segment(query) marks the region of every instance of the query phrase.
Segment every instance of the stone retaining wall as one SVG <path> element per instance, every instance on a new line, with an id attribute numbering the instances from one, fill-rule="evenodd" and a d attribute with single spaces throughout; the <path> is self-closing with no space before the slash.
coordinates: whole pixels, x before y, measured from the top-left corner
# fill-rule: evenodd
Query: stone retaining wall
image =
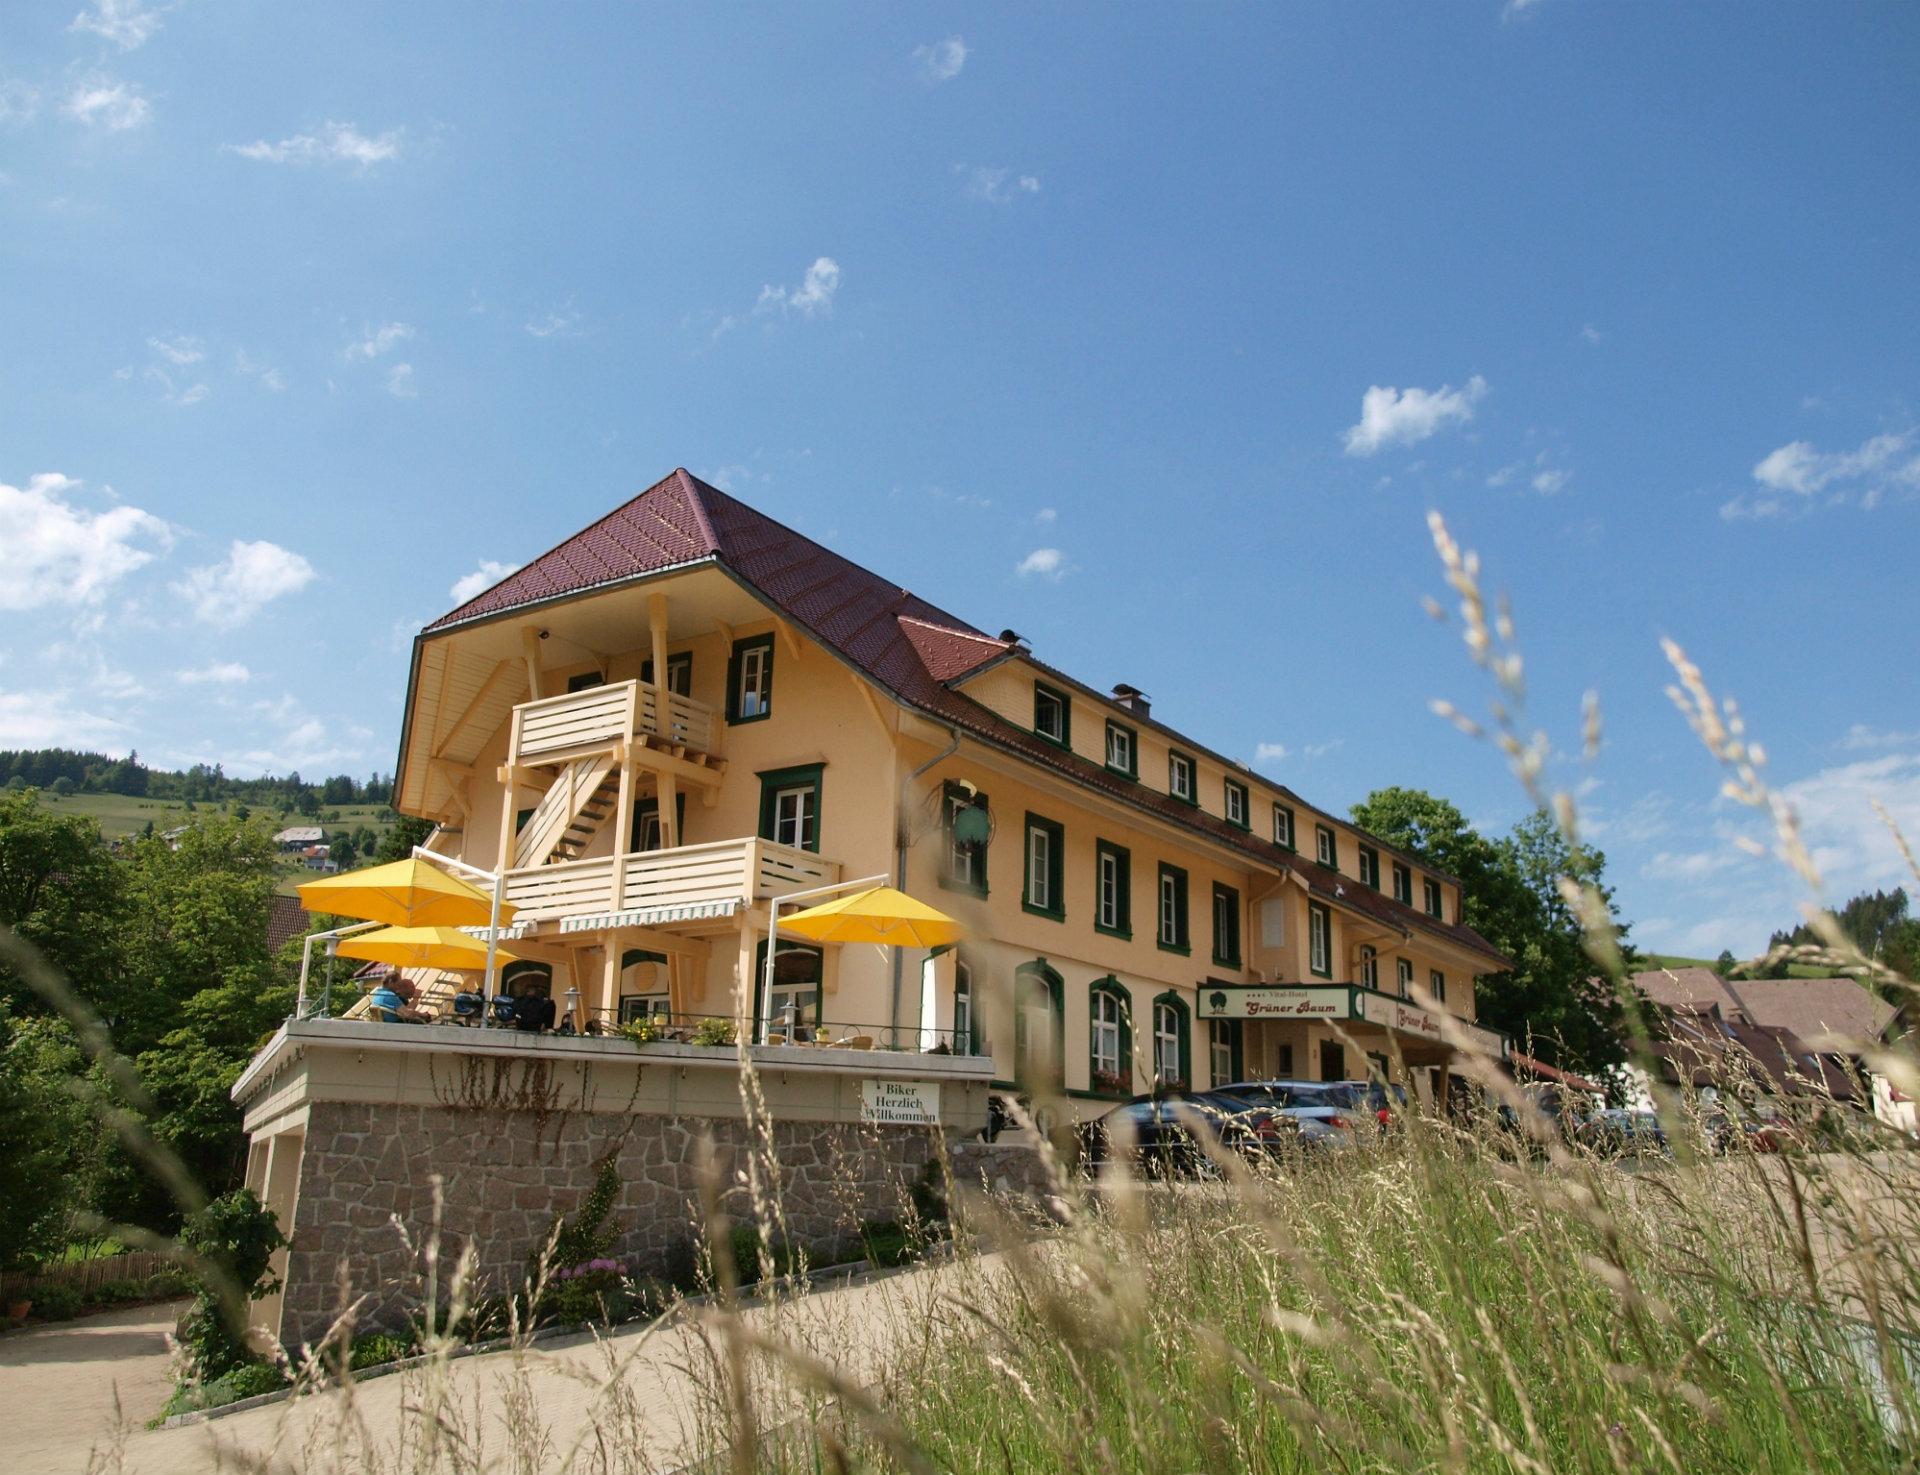
<path id="1" fill-rule="evenodd" d="M 308 1117 L 279 1333 L 289 1347 L 321 1337 L 340 1310 L 342 1267 L 354 1295 L 367 1297 L 358 1319 L 361 1330 L 398 1330 L 421 1304 L 421 1255 L 433 1222 L 433 1175 L 442 1178 L 442 1284 L 466 1244 L 474 1247 L 484 1289 L 501 1292 L 520 1282 L 528 1256 L 543 1245 L 557 1217 L 571 1214 L 591 1188 L 601 1159 L 611 1152 L 623 1185 L 612 1218 L 621 1231 L 613 1253 L 640 1270 L 662 1275 L 685 1263 L 697 1239 L 700 1139 L 712 1137 L 726 1190 L 723 1207 L 738 1221 L 752 1217 L 744 1186 L 746 1123 L 737 1119 L 600 1112 L 482 1111 L 467 1107 L 370 1105 L 316 1101 Z M 779 1122 L 772 1127 L 782 1203 L 791 1238 L 819 1258 L 838 1256 L 855 1244 L 862 1220 L 903 1218 L 911 1187 L 935 1152 L 938 1129 L 827 1122 Z"/>

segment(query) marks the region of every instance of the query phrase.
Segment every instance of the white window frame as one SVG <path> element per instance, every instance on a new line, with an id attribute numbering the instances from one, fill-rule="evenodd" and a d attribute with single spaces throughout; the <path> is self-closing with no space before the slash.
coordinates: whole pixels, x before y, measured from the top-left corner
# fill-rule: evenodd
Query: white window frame
<path id="1" fill-rule="evenodd" d="M 773 837 L 775 842 L 797 849 L 808 849 L 806 842 L 809 829 L 816 820 L 813 810 L 814 786 L 809 783 L 777 789 L 773 797 Z M 798 800 L 796 804 L 789 810 L 789 800 Z M 790 827 L 794 838 L 786 838 Z"/>
<path id="2" fill-rule="evenodd" d="M 1209 1020 L 1209 1053 L 1211 1084 L 1216 1088 L 1232 1082 L 1232 1026 L 1230 1021 L 1219 1019 Z"/>
<path id="3" fill-rule="evenodd" d="M 1333 830 L 1328 826 L 1316 825 L 1316 858 L 1319 863 L 1337 871 L 1337 839 Z"/>
<path id="4" fill-rule="evenodd" d="M 1359 950 L 1361 969 L 1361 979 L 1363 986 L 1378 991 L 1378 951 L 1371 945 L 1363 944 Z"/>
<path id="5" fill-rule="evenodd" d="M 1162 1083 L 1178 1080 L 1179 1054 L 1179 1014 L 1170 1003 L 1161 1002 L 1154 1005 L 1154 1062 L 1156 1079 Z"/>
<path id="6" fill-rule="evenodd" d="M 1159 876 L 1158 937 L 1160 942 L 1168 947 L 1179 947 L 1178 922 L 1179 882 L 1177 876 L 1163 871 Z"/>
<path id="7" fill-rule="evenodd" d="M 1066 743 L 1068 730 L 1068 714 L 1067 699 L 1050 688 L 1035 684 L 1035 733 L 1055 743 Z M 1058 716 L 1058 731 L 1050 731 L 1039 722 L 1042 703 L 1051 703 Z"/>
<path id="8" fill-rule="evenodd" d="M 971 807 L 972 802 L 963 794 L 956 793 L 948 795 L 947 808 L 948 880 L 955 884 L 976 889 L 981 883 L 973 874 L 978 849 L 973 845 L 959 841 L 956 835 L 956 821 L 961 810 Z"/>
<path id="9" fill-rule="evenodd" d="M 1135 772 L 1134 733 L 1126 727 L 1111 723 L 1107 726 L 1106 759 L 1107 767 L 1123 772 Z"/>
<path id="10" fill-rule="evenodd" d="M 1119 1077 L 1123 1067 L 1121 1055 L 1121 1006 L 1119 998 L 1107 988 L 1094 991 L 1090 1023 L 1090 1053 L 1093 1071 Z"/>
<path id="11" fill-rule="evenodd" d="M 1428 878 L 1423 880 L 1422 909 L 1426 914 L 1440 920 L 1444 920 L 1444 892 L 1439 882 Z"/>
<path id="12" fill-rule="evenodd" d="M 1050 828 L 1037 824 L 1029 824 L 1027 838 L 1027 901 L 1030 906 L 1047 911 L 1057 910 L 1058 906 L 1051 893 L 1053 832 Z"/>
<path id="13" fill-rule="evenodd" d="M 1395 900 L 1410 907 L 1413 903 L 1412 873 L 1410 867 L 1398 862 L 1393 862 L 1391 866 L 1391 894 Z M 1405 895 L 1401 895 L 1400 882 L 1403 877 L 1406 881 Z"/>
<path id="14" fill-rule="evenodd" d="M 1175 752 L 1169 754 L 1169 795 L 1187 802 L 1193 802 L 1196 797 L 1197 774 L 1195 761 L 1187 755 Z M 1184 786 L 1180 781 L 1184 775 Z"/>
<path id="15" fill-rule="evenodd" d="M 1117 931 L 1120 926 L 1121 885 L 1120 880 L 1120 858 L 1117 853 L 1102 846 L 1097 850 L 1097 919 L 1100 926 Z"/>
<path id="16" fill-rule="evenodd" d="M 1315 908 L 1309 910 L 1309 969 L 1319 975 L 1331 974 L 1332 969 L 1332 926 L 1330 912 L 1324 908 Z"/>
<path id="17" fill-rule="evenodd" d="M 739 720 L 765 715 L 770 710 L 766 691 L 768 671 L 771 663 L 771 647 L 764 645 L 754 645 L 741 650 L 736 698 L 736 708 Z"/>
<path id="18" fill-rule="evenodd" d="M 1275 803 L 1273 807 L 1273 836 L 1275 843 L 1290 849 L 1294 849 L 1294 813 L 1288 806 Z"/>
<path id="19" fill-rule="evenodd" d="M 1415 966 L 1409 958 L 1399 958 L 1396 967 L 1398 993 L 1401 998 L 1410 998 Z"/>
<path id="20" fill-rule="evenodd" d="M 1440 970 L 1431 969 L 1429 980 L 1429 991 L 1437 1004 L 1446 1004 L 1446 981 L 1444 973 Z"/>
<path id="21" fill-rule="evenodd" d="M 1231 823 L 1244 826 L 1248 824 L 1247 809 L 1249 801 L 1247 787 L 1235 781 L 1229 780 L 1224 783 L 1224 816 Z"/>
<path id="22" fill-rule="evenodd" d="M 957 1055 L 970 1055 L 972 1047 L 972 969 L 964 959 L 956 959 L 954 974 L 954 994 L 952 1052 Z"/>

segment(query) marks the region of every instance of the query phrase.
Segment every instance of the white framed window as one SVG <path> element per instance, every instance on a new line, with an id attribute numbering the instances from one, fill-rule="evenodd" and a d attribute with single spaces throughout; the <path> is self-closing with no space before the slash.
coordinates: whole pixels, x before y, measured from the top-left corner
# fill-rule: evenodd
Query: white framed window
<path id="1" fill-rule="evenodd" d="M 800 849 L 812 849 L 815 818 L 813 784 L 777 789 L 773 799 L 773 839 L 778 843 Z"/>
<path id="2" fill-rule="evenodd" d="M 1163 865 L 1159 873 L 1158 890 L 1158 942 L 1164 948 L 1179 950 L 1187 948 L 1187 932 L 1186 873 L 1177 868 Z"/>
<path id="3" fill-rule="evenodd" d="M 955 1055 L 970 1055 L 972 1051 L 973 1025 L 972 975 L 970 965 L 962 958 L 955 962 L 952 1050 Z"/>
<path id="4" fill-rule="evenodd" d="M 1362 883 L 1378 891 L 1380 885 L 1379 852 L 1373 848 L 1365 845 L 1358 847 L 1357 856 L 1358 876 Z"/>
<path id="5" fill-rule="evenodd" d="M 1439 883 L 1426 878 L 1423 882 L 1423 897 L 1424 909 L 1428 915 L 1438 918 L 1443 917 L 1442 889 Z"/>
<path id="6" fill-rule="evenodd" d="M 1181 1080 L 1180 1043 L 1180 1015 L 1173 1005 L 1162 1002 L 1154 1006 L 1154 1061 L 1156 1078 L 1164 1084 Z"/>
<path id="7" fill-rule="evenodd" d="M 1394 900 L 1408 905 L 1412 904 L 1412 890 L 1411 871 L 1407 866 L 1395 861 L 1391 867 L 1392 893 Z"/>
<path id="8" fill-rule="evenodd" d="M 1064 746 L 1069 740 L 1069 716 L 1068 699 L 1056 689 L 1035 683 L 1035 712 L 1034 729 L 1036 733 Z"/>
<path id="9" fill-rule="evenodd" d="M 1094 1072 L 1112 1077 L 1120 1077 L 1122 1069 L 1122 1013 L 1119 997 L 1104 987 L 1094 991 L 1090 1021 L 1091 1035 L 1090 1059 Z"/>
<path id="10" fill-rule="evenodd" d="M 771 645 L 751 645 L 742 649 L 739 655 L 736 697 L 736 721 L 765 715 L 769 709 L 769 680 L 772 652 Z"/>
<path id="11" fill-rule="evenodd" d="M 1446 1003 L 1446 980 L 1444 974 L 1438 970 L 1430 970 L 1429 990 L 1436 1002 L 1442 1004 Z"/>
<path id="12" fill-rule="evenodd" d="M 1172 797 L 1188 802 L 1196 802 L 1196 778 L 1194 761 L 1185 754 L 1174 752 L 1169 755 L 1169 792 Z"/>
<path id="13" fill-rule="evenodd" d="M 1109 721 L 1106 731 L 1106 764 L 1110 768 L 1130 775 L 1136 773 L 1135 736 L 1132 729 Z"/>
<path id="14" fill-rule="evenodd" d="M 1331 977 L 1332 944 L 1331 939 L 1331 917 L 1327 908 L 1316 903 L 1309 906 L 1309 964 L 1311 972 L 1323 977 Z"/>
<path id="15" fill-rule="evenodd" d="M 622 1023 L 637 1021 L 656 1021 L 664 1024 L 670 1021 L 671 1013 L 670 996 L 664 992 L 655 993 L 623 995 L 619 1002 L 619 1018 Z"/>
<path id="16" fill-rule="evenodd" d="M 1414 967 L 1410 959 L 1400 958 L 1397 962 L 1397 986 L 1399 997 L 1410 998 L 1414 974 Z"/>
<path id="17" fill-rule="evenodd" d="M 1233 1021 L 1215 1019 L 1209 1021 L 1209 1054 L 1212 1085 L 1217 1088 L 1233 1082 Z"/>
<path id="18" fill-rule="evenodd" d="M 1359 950 L 1361 966 L 1361 980 L 1364 986 L 1370 989 L 1378 990 L 1378 957 L 1375 947 L 1363 944 Z"/>
<path id="19" fill-rule="evenodd" d="M 1121 931 L 1125 925 L 1124 865 L 1121 855 L 1116 851 L 1103 845 L 1098 850 L 1097 905 L 1097 921 L 1101 927 L 1110 931 Z"/>
<path id="20" fill-rule="evenodd" d="M 1027 900 L 1030 906 L 1046 910 L 1056 910 L 1057 903 L 1053 893 L 1053 849 L 1054 837 L 1051 828 L 1037 824 L 1029 825 L 1027 854 L 1028 874 Z"/>
<path id="21" fill-rule="evenodd" d="M 1275 843 L 1291 850 L 1295 847 L 1294 812 L 1290 807 L 1276 803 L 1273 807 L 1273 838 Z"/>
<path id="22" fill-rule="evenodd" d="M 1248 790 L 1244 785 L 1228 778 L 1224 785 L 1224 814 L 1229 823 L 1245 827 L 1248 823 Z"/>
<path id="23" fill-rule="evenodd" d="M 1316 826 L 1317 856 L 1319 863 L 1332 869 L 1338 869 L 1337 847 L 1334 831 L 1326 826 Z"/>

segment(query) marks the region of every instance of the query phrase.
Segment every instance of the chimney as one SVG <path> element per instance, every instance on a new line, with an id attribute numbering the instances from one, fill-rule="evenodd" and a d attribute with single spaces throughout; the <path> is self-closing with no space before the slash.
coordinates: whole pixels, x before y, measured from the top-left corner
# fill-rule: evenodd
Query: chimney
<path id="1" fill-rule="evenodd" d="M 1122 683 L 1114 685 L 1112 692 L 1115 701 L 1142 718 L 1150 717 L 1150 700 L 1146 694 L 1133 686 Z"/>

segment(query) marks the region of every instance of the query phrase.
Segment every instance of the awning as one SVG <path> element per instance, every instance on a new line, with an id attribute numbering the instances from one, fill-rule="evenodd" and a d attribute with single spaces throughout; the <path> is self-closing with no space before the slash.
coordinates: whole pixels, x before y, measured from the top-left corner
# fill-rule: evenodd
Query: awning
<path id="1" fill-rule="evenodd" d="M 739 897 L 706 902 L 630 909 L 617 913 L 569 916 L 560 920 L 561 933 L 605 930 L 623 927 L 653 927 L 672 923 L 727 918 L 739 911 L 743 904 Z"/>

